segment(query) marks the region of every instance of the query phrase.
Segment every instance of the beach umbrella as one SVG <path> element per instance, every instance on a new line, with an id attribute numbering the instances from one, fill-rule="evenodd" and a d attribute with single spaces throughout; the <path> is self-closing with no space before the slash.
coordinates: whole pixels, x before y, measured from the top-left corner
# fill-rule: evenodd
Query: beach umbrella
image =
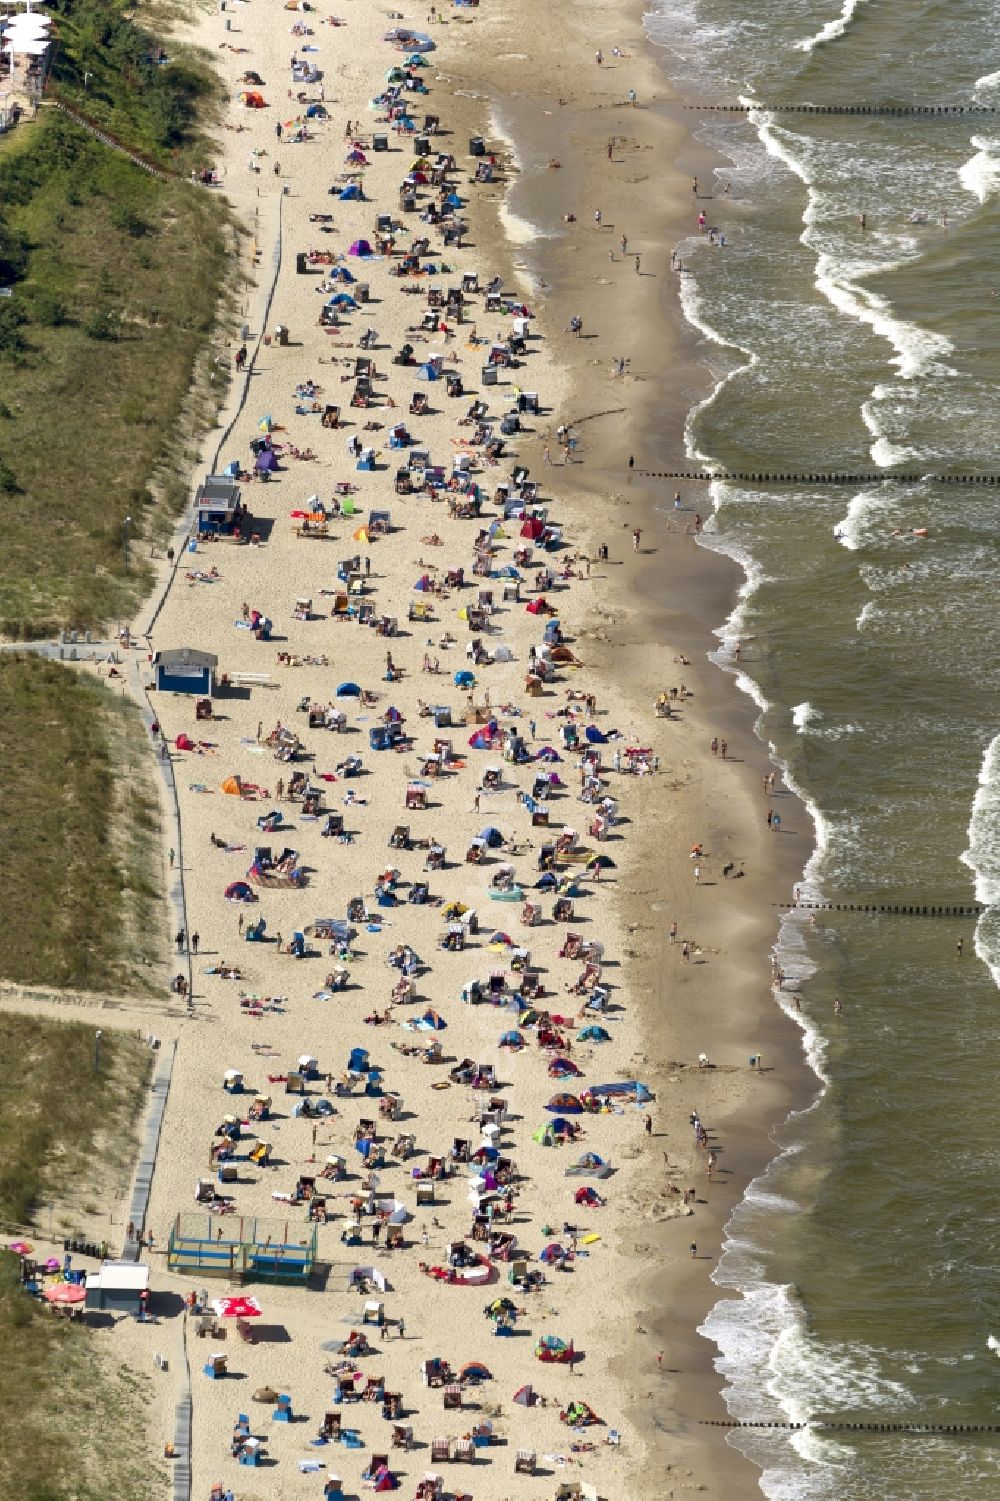
<path id="1" fill-rule="evenodd" d="M 8 1245 L 8 1249 L 13 1253 L 20 1256 L 29 1255 L 33 1252 L 33 1246 L 25 1241 L 21 1240 L 16 1240 Z"/>
<path id="2" fill-rule="evenodd" d="M 267 414 L 258 421 L 258 430 L 265 433 L 270 433 L 274 427 L 273 417 L 269 414 Z"/>
<path id="3" fill-rule="evenodd" d="M 590 858 L 587 862 L 587 869 L 612 869 L 616 868 L 614 861 L 607 855 L 600 854 Z"/>
<path id="4" fill-rule="evenodd" d="M 86 1290 L 82 1285 L 62 1282 L 48 1287 L 44 1290 L 42 1295 L 49 1303 L 57 1305 L 74 1305 L 84 1302 L 86 1297 Z"/>
<path id="5" fill-rule="evenodd" d="M 263 1310 L 257 1298 L 246 1296 L 232 1296 L 213 1300 L 212 1306 L 218 1317 L 246 1319 L 261 1317 Z"/>
<path id="6" fill-rule="evenodd" d="M 59 1271 L 61 1266 L 60 1261 L 58 1257 L 53 1256 L 46 1259 L 45 1264 L 45 1271 L 50 1272 Z"/>
<path id="7" fill-rule="evenodd" d="M 562 1247 L 556 1243 L 552 1243 L 544 1248 L 539 1255 L 539 1259 L 542 1263 L 549 1264 L 553 1263 L 564 1258 L 566 1253 Z"/>

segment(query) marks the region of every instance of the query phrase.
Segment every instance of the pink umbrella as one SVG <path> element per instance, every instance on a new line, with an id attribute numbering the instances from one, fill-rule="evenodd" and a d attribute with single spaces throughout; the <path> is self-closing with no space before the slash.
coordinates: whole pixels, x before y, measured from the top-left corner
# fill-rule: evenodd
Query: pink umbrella
<path id="1" fill-rule="evenodd" d="M 262 1309 L 257 1299 L 252 1297 L 236 1296 L 214 1300 L 212 1305 L 215 1312 L 219 1317 L 244 1319 L 260 1317 L 262 1313 Z"/>
<path id="2" fill-rule="evenodd" d="M 21 1240 L 17 1240 L 9 1244 L 8 1249 L 15 1254 L 22 1256 L 31 1254 L 34 1248 L 27 1242 Z"/>
<path id="3" fill-rule="evenodd" d="M 69 1305 L 78 1304 L 84 1301 L 86 1297 L 86 1291 L 84 1287 L 77 1284 L 61 1282 L 44 1289 L 43 1296 L 50 1303 L 62 1305 Z"/>

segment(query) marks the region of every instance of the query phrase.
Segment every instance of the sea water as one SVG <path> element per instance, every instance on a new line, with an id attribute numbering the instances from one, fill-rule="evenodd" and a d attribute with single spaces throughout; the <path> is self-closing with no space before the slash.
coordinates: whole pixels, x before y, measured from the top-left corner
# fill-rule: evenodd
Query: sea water
<path id="1" fill-rule="evenodd" d="M 729 471 L 874 473 L 898 470 L 928 479 L 849 486 L 715 484 L 685 490 L 686 503 L 708 515 L 706 543 L 738 558 L 748 577 L 732 619 L 720 624 L 717 662 L 734 671 L 733 640 L 742 640 L 737 682 L 760 706 L 758 727 L 813 820 L 816 848 L 802 879 L 803 896 L 841 904 L 987 905 L 980 921 L 827 913 L 790 916 L 778 938 L 786 995 L 816 1079 L 816 1101 L 776 1132 L 776 1158 L 733 1215 L 715 1279 L 720 1297 L 701 1331 L 714 1343 L 730 1412 L 747 1421 L 988 1425 L 1000 1422 L 1000 1363 L 987 1338 L 1000 1332 L 1000 1150 L 996 1080 L 1000 1054 L 1000 675 L 1000 489 L 943 485 L 929 475 L 1000 472 L 995 432 L 1000 362 L 1000 115 L 799 115 L 769 110 L 768 104 L 1000 105 L 1000 5 L 983 0 L 658 0 L 646 26 L 683 100 L 746 104 L 747 114 L 705 116 L 697 133 L 725 162 L 692 200 L 692 234 L 679 244 L 681 304 L 700 335 L 716 389 L 690 413 L 686 438 L 690 459 Z M 736 1429 L 731 1439 L 759 1466 L 761 1490 L 774 1501 L 1000 1497 L 1000 1436 Z M 713 246 L 694 223 L 700 208 L 726 241 Z"/>

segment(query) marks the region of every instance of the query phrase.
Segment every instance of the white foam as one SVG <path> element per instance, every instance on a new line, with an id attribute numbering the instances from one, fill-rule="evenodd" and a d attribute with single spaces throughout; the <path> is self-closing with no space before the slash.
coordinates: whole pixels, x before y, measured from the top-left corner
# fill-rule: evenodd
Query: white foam
<path id="1" fill-rule="evenodd" d="M 989 909 L 977 922 L 974 951 L 988 967 L 996 983 L 1000 986 L 1000 864 L 1000 734 L 989 745 L 984 755 L 968 828 L 969 847 L 959 858 L 975 874 L 975 898 Z"/>
<path id="2" fill-rule="evenodd" d="M 791 712 L 793 725 L 801 733 L 811 724 L 820 720 L 823 716 L 807 700 L 793 707 Z"/>
<path id="3" fill-rule="evenodd" d="M 877 615 L 877 607 L 875 601 L 868 601 L 863 607 L 856 620 L 856 628 L 859 633 L 863 633 L 867 628 L 870 622 L 874 620 Z"/>
<path id="4" fill-rule="evenodd" d="M 1000 142 L 972 136 L 971 142 L 976 154 L 959 168 L 958 177 L 963 187 L 983 205 L 1000 187 L 1000 156 L 996 155 L 1000 150 Z"/>
<path id="5" fill-rule="evenodd" d="M 804 228 L 799 240 L 816 255 L 815 287 L 839 313 L 864 325 L 888 342 L 893 351 L 889 363 L 897 369 L 899 378 L 909 382 L 925 376 L 953 376 L 956 372 L 944 362 L 954 349 L 949 339 L 897 316 L 889 300 L 862 284 L 865 277 L 901 268 L 912 258 L 913 248 L 907 253 L 907 241 L 891 240 L 889 255 L 876 256 L 873 249 L 886 243 L 882 237 L 872 236 L 873 251 L 868 259 L 850 258 L 841 250 L 834 256 L 821 242 L 825 231 L 821 229 L 823 199 L 815 188 L 808 158 L 793 149 L 791 132 L 778 127 L 773 118 L 753 98 L 743 97 L 740 101 L 750 107 L 749 118 L 769 154 L 781 161 L 807 188 L 807 201 L 803 216 Z M 891 396 L 891 387 L 879 385 L 862 408 L 862 417 L 873 439 L 871 452 L 874 463 L 889 468 L 914 456 L 915 451 L 890 442 L 881 429 L 874 404 Z"/>
<path id="6" fill-rule="evenodd" d="M 839 16 L 828 22 L 813 36 L 795 44 L 797 50 L 809 52 L 818 46 L 842 36 L 846 31 L 858 8 L 866 0 L 845 0 Z"/>
<path id="7" fill-rule="evenodd" d="M 845 517 L 834 527 L 834 536 L 844 548 L 853 551 L 865 545 L 869 538 L 869 523 L 876 512 L 880 511 L 885 504 L 885 496 L 882 490 L 862 490 L 851 499 Z"/>
<path id="8" fill-rule="evenodd" d="M 1000 71 L 996 71 L 982 76 L 975 81 L 974 90 L 977 93 L 982 90 L 991 90 L 1000 87 Z"/>

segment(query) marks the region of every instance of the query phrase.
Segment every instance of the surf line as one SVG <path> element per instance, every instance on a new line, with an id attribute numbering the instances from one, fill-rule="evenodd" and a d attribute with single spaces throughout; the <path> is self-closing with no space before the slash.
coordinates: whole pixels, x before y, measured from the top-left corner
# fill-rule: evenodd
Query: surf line
<path id="1" fill-rule="evenodd" d="M 894 483 L 915 485 L 928 483 L 963 486 L 1000 486 L 1000 474 L 964 474 L 902 473 L 879 471 L 872 473 L 838 474 L 804 473 L 769 473 L 754 471 L 726 471 L 708 472 L 699 470 L 665 471 L 649 471 L 636 468 L 633 472 L 636 478 L 653 479 L 686 480 L 706 483 L 725 482 L 760 483 L 771 485 L 865 485 L 877 483 Z"/>
<path id="2" fill-rule="evenodd" d="M 904 1423 L 897 1424 L 885 1423 L 809 1420 L 805 1422 L 726 1419 L 699 1420 L 699 1425 L 736 1429 L 808 1430 L 898 1433 L 922 1436 L 930 1433 L 949 1434 L 992 1433 L 1000 1432 L 1000 1425 L 955 1425 Z"/>
<path id="3" fill-rule="evenodd" d="M 946 106 L 914 104 L 897 106 L 864 104 L 833 104 L 825 105 L 802 103 L 769 104 L 757 101 L 748 104 L 703 102 L 682 104 L 684 110 L 747 114 L 759 111 L 773 113 L 823 115 L 862 115 L 904 117 L 910 116 L 935 117 L 966 115 L 979 116 L 996 114 L 999 107 L 975 104 Z"/>

